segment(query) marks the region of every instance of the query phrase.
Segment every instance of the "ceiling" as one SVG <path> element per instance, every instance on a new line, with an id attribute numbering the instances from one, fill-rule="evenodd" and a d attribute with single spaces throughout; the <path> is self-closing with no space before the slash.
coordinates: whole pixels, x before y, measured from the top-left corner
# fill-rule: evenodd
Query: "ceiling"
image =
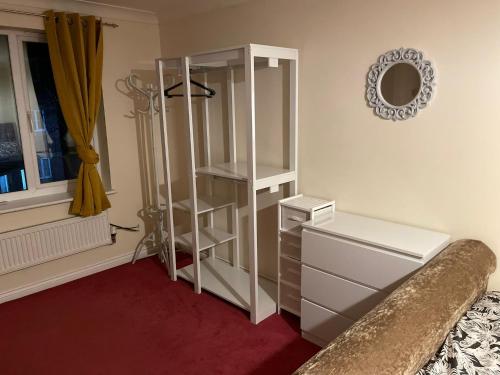
<path id="1" fill-rule="evenodd" d="M 151 11 L 165 17 L 183 17 L 192 14 L 201 13 L 216 9 L 223 8 L 242 3 L 250 0 L 93 0 L 92 2 L 137 9 Z"/>

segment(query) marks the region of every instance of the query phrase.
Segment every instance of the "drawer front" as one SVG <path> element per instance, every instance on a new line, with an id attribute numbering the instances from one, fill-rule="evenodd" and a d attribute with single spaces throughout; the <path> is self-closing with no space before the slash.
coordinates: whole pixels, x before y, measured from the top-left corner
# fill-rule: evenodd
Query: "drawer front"
<path id="1" fill-rule="evenodd" d="M 294 209 L 288 207 L 282 206 L 281 209 L 281 227 L 283 230 L 296 231 L 300 231 L 302 223 L 308 221 L 309 214 L 306 212 Z"/>
<path id="2" fill-rule="evenodd" d="M 293 234 L 286 232 L 280 231 L 281 240 L 286 242 L 292 246 L 301 247 L 301 232 L 300 232 Z"/>
<path id="3" fill-rule="evenodd" d="M 356 320 L 363 316 L 387 296 L 387 293 L 366 287 L 330 274 L 302 265 L 302 282 L 301 286 L 302 296 L 308 300 L 319 304 L 354 320 Z"/>
<path id="4" fill-rule="evenodd" d="M 333 206 L 330 206 L 324 207 L 320 209 L 314 210 L 314 218 L 323 220 L 327 218 L 331 218 L 334 212 L 335 208 L 334 204 Z"/>
<path id="5" fill-rule="evenodd" d="M 300 262 L 286 257 L 281 256 L 280 259 L 280 273 L 281 279 L 289 283 L 296 285 L 300 290 L 301 280 L 301 267 Z"/>
<path id="6" fill-rule="evenodd" d="M 393 290 L 412 273 L 422 266 L 421 262 L 399 254 L 378 249 L 365 245 L 304 229 L 302 233 L 302 262 L 308 265 L 378 289 Z"/>
<path id="7" fill-rule="evenodd" d="M 300 244 L 294 244 L 288 241 L 284 241 L 282 240 L 280 244 L 281 250 L 281 254 L 297 260 L 300 261 L 301 259 L 301 249 Z"/>
<path id="8" fill-rule="evenodd" d="M 353 321 L 334 312 L 310 302 L 302 298 L 301 303 L 301 329 L 322 340 L 328 342 L 334 339 L 353 324 Z"/>
<path id="9" fill-rule="evenodd" d="M 291 287 L 291 286 L 284 284 L 280 284 L 280 306 L 284 309 L 299 316 L 300 316 L 300 307 L 301 302 L 300 289 Z"/>

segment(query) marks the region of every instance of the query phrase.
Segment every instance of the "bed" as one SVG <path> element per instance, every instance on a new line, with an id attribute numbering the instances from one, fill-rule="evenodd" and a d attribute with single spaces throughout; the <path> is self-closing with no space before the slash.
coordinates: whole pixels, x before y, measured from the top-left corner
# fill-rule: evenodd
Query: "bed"
<path id="1" fill-rule="evenodd" d="M 15 124 L 11 123 L 0 123 L 0 176 L 4 175 L 13 171 L 17 171 L 24 168 L 23 158 L 21 149 L 15 133 Z"/>
<path id="2" fill-rule="evenodd" d="M 500 374 L 500 292 L 488 292 L 477 301 L 465 314 L 447 336 L 442 346 L 429 362 L 419 371 L 417 375 L 437 375 L 452 374 L 483 375 Z"/>
<path id="3" fill-rule="evenodd" d="M 492 251 L 482 242 L 473 240 L 461 240 L 453 243 L 401 285 L 383 301 L 296 371 L 297 375 L 335 374 L 344 375 L 473 375 L 500 374 L 500 292 L 486 292 L 489 276 L 496 269 L 496 258 Z"/>

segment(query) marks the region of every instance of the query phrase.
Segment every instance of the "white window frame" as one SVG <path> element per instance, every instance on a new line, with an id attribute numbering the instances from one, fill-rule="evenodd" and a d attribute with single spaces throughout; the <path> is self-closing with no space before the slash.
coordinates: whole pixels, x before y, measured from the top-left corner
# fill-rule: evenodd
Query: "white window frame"
<path id="1" fill-rule="evenodd" d="M 24 163 L 27 186 L 27 190 L 0 194 L 0 201 L 5 202 L 50 195 L 74 191 L 76 179 L 45 183 L 40 182 L 35 144 L 34 131 L 30 120 L 31 108 L 29 101 L 26 69 L 23 42 L 46 42 L 45 32 L 33 32 L 11 29 L 6 29 L 0 28 L 0 35 L 6 35 L 8 39 L 9 51 L 15 98 Z M 99 154 L 99 144 L 98 133 L 97 129 L 91 142 Z M 101 172 L 101 167 L 98 163 L 98 171 Z"/>

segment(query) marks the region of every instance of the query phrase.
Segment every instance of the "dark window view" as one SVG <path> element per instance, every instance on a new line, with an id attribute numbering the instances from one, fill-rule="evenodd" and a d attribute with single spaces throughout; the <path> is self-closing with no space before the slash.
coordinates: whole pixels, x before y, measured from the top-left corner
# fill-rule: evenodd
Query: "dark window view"
<path id="1" fill-rule="evenodd" d="M 26 66 L 27 85 L 31 114 L 31 122 L 34 138 L 40 182 L 45 183 L 74 179 L 77 175 L 80 163 L 74 142 L 69 133 L 59 105 L 49 57 L 48 44 L 39 42 L 24 42 L 24 46 Z"/>
<path id="2" fill-rule="evenodd" d="M 0 192 L 1 194 L 26 190 L 27 186 L 20 133 L 17 112 L 16 101 L 14 93 L 11 65 L 9 52 L 8 37 L 4 35 L 0 35 Z"/>

